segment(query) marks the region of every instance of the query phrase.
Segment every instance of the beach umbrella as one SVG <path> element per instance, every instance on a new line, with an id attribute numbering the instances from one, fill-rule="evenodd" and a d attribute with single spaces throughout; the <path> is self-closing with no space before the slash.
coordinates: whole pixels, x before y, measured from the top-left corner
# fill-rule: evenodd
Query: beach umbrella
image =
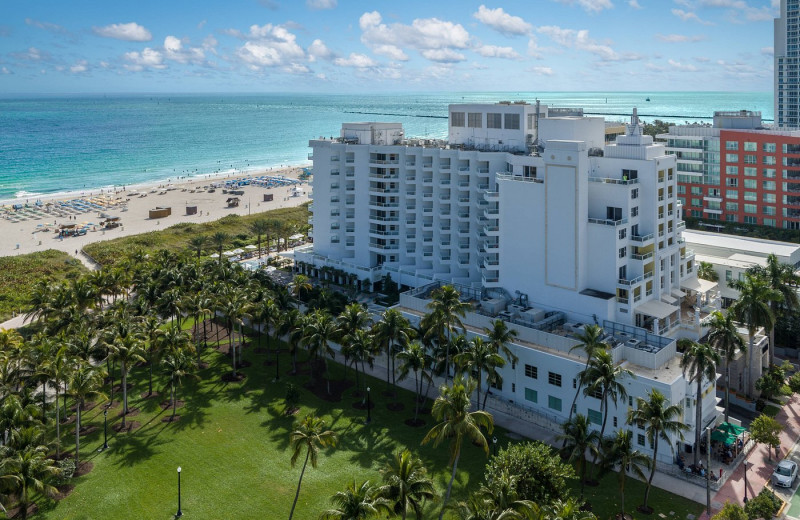
<path id="1" fill-rule="evenodd" d="M 232 250 L 233 255 L 234 254 L 241 254 L 245 251 L 243 249 L 239 248 Z"/>
<path id="2" fill-rule="evenodd" d="M 298 240 L 303 238 L 304 236 L 305 235 L 299 233 L 289 237 L 290 240 Z"/>
<path id="3" fill-rule="evenodd" d="M 222 253 L 224 254 L 222 255 L 227 256 L 232 256 L 236 254 L 232 251 L 226 251 Z"/>
<path id="4" fill-rule="evenodd" d="M 248 245 L 244 247 L 246 248 L 244 249 L 251 250 L 257 249 L 257 246 L 250 244 L 252 245 Z"/>
<path id="5" fill-rule="evenodd" d="M 219 258 L 220 255 L 217 253 L 213 253 L 213 254 L 209 256 L 212 258 Z"/>

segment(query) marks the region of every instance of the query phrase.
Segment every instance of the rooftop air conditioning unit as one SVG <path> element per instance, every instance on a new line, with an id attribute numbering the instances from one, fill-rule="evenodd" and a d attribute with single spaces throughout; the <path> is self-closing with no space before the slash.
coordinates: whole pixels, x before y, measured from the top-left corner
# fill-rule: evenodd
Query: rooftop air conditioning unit
<path id="1" fill-rule="evenodd" d="M 631 338 L 626 341 L 626 345 L 632 348 L 637 348 L 641 345 L 642 341 L 640 340 Z"/>

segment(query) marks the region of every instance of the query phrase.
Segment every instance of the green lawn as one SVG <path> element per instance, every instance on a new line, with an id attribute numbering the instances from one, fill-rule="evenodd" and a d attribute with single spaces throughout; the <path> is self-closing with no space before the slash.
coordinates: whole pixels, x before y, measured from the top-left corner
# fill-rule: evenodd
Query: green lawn
<path id="1" fill-rule="evenodd" d="M 311 411 L 324 417 L 340 437 L 339 447 L 321 453 L 318 469 L 307 469 L 294 518 L 315 520 L 329 505 L 328 498 L 353 478 L 379 481 L 379 469 L 391 454 L 406 445 L 425 461 L 441 491 L 449 479 L 447 447 L 420 446 L 420 441 L 432 423 L 429 415 L 424 417 L 429 423 L 423 428 L 410 428 L 402 422 L 413 416 L 412 395 L 401 391 L 397 398 L 405 404 L 405 410 L 393 413 L 386 408 L 385 382 L 370 378 L 374 406 L 371 425 L 364 425 L 365 412 L 353 408 L 352 389 L 345 392 L 345 398 L 339 403 L 324 402 L 302 387 L 308 376 L 288 377 L 284 372 L 291 367 L 288 355 L 281 356 L 282 381 L 273 384 L 275 368 L 262 365 L 267 356 L 248 348 L 244 355 L 253 365 L 243 370 L 249 375 L 243 384 L 224 384 L 219 377 L 230 368 L 228 358 L 210 348 L 203 357 L 211 366 L 200 373 L 202 380 L 186 383 L 179 393 L 187 404 L 178 410 L 182 420 L 171 424 L 160 421 L 171 413 L 158 407 L 159 399 L 142 400 L 139 395 L 147 390 L 146 367 L 133 370 L 130 405 L 141 410 L 138 416 L 130 418 L 143 425 L 130 434 L 115 434 L 109 425 L 109 451 L 97 453 L 102 443 L 102 407 L 96 407 L 84 415 L 83 421 L 100 427 L 81 441 L 82 458 L 95 464 L 92 472 L 75 480 L 75 491 L 59 503 L 42 503 L 40 518 L 59 519 L 129 518 L 170 519 L 177 509 L 177 466 L 182 466 L 183 512 L 187 518 L 286 519 L 301 467 L 290 468 L 289 433 L 294 419 L 283 416 L 286 381 L 296 382 L 302 391 L 300 416 Z M 479 486 L 487 459 L 479 449 L 466 442 L 454 490 L 453 501 L 463 499 Z M 609 518 L 617 508 L 618 496 L 615 475 L 610 475 L 596 488 L 587 488 L 587 494 L 600 518 Z M 652 502 L 658 512 L 676 511 L 676 518 L 685 518 L 687 512 L 698 514 L 702 507 L 685 499 L 655 490 Z M 629 480 L 627 502 L 634 507 L 641 501 L 642 485 Z M 64 437 L 66 449 L 73 449 L 74 429 L 68 426 Z M 119 406 L 109 412 L 110 425 L 118 423 Z M 342 378 L 342 366 L 330 364 L 334 379 Z M 494 431 L 502 445 L 511 441 L 503 430 Z M 425 518 L 435 518 L 438 508 L 429 505 Z"/>

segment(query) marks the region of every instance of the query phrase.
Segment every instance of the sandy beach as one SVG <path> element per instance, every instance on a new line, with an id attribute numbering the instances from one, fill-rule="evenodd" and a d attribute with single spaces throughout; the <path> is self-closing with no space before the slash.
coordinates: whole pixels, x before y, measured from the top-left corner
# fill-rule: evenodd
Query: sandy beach
<path id="1" fill-rule="evenodd" d="M 285 186 L 268 188 L 254 185 L 239 187 L 245 194 L 235 195 L 224 193 L 222 184 L 227 181 L 268 176 L 298 179 L 303 167 L 286 167 L 226 176 L 212 176 L 208 178 L 191 178 L 165 183 L 130 186 L 100 191 L 96 189 L 82 197 L 73 195 L 68 198 L 54 199 L 41 198 L 41 205 L 35 207 L 32 199 L 27 210 L 15 211 L 6 206 L 0 222 L 0 256 L 18 255 L 50 249 L 61 250 L 86 261 L 78 252 L 88 244 L 165 228 L 178 223 L 187 222 L 199 223 L 217 220 L 229 214 L 248 215 L 279 208 L 296 206 L 309 201 L 310 186 L 307 181 L 298 185 L 301 191 Z M 59 202 L 76 198 L 107 207 L 103 209 L 96 208 L 73 215 L 65 211 Z M 86 234 L 79 236 L 59 237 L 60 225 L 88 226 Z M 101 213 L 120 218 L 120 226 L 113 229 L 101 229 Z M 157 207 L 171 207 L 171 216 L 150 219 L 149 211 Z M 238 207 L 228 207 L 227 201 L 231 196 L 240 198 Z M 197 214 L 187 215 L 187 206 L 197 206 Z M 273 194 L 273 201 L 264 201 L 264 194 Z M 212 194 L 208 192 L 213 185 L 219 185 Z M 16 204 L 25 204 L 25 200 L 16 200 Z"/>

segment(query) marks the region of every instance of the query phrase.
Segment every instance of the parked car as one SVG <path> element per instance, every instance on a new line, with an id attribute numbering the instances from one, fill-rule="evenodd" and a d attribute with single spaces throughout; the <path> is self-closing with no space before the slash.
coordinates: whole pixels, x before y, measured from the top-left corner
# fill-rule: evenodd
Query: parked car
<path id="1" fill-rule="evenodd" d="M 794 482 L 798 472 L 798 464 L 789 460 L 782 460 L 777 466 L 772 476 L 773 485 L 783 487 L 790 488 Z"/>

